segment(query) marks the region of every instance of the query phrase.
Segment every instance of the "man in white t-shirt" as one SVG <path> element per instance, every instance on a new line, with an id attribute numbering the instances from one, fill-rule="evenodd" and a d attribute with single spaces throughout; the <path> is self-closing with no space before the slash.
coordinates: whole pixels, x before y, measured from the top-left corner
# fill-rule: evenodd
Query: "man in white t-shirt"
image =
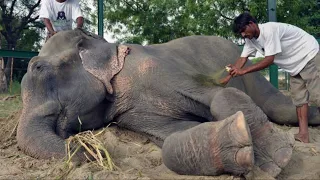
<path id="1" fill-rule="evenodd" d="M 75 21 L 77 25 L 77 28 L 82 28 L 84 19 L 83 19 L 80 7 L 79 2 L 78 0 L 43 0 L 41 5 L 40 12 L 40 18 L 43 20 L 45 25 L 47 29 L 47 33 L 48 33 L 47 39 L 54 35 L 56 33 L 60 31 L 67 30 L 71 30 L 72 28 L 72 23 Z"/>
<path id="2" fill-rule="evenodd" d="M 291 75 L 290 82 L 290 89 L 293 102 L 296 106 L 298 119 L 299 119 L 299 133 L 295 135 L 295 139 L 305 143 L 309 143 L 308 122 L 308 109 L 309 93 L 313 96 L 320 113 L 320 73 L 315 64 L 315 60 L 320 61 L 319 45 L 315 38 L 303 30 L 295 26 L 289 24 L 273 22 L 270 22 L 262 24 L 257 24 L 256 20 L 248 13 L 244 13 L 235 18 L 234 23 L 233 31 L 245 38 L 245 44 L 241 56 L 234 65 L 228 65 L 230 68 L 229 75 L 221 80 L 221 84 L 226 84 L 232 77 L 239 76 L 252 72 L 261 70 L 267 67 L 273 63 L 280 67 Z M 258 51 L 265 56 L 263 60 L 251 66 L 244 67 L 249 55 Z"/>

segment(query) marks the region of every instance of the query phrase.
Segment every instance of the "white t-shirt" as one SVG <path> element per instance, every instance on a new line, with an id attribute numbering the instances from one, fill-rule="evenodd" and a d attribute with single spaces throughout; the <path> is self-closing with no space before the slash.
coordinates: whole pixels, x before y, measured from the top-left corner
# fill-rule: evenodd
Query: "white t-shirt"
<path id="1" fill-rule="evenodd" d="M 274 63 L 286 71 L 292 76 L 294 76 L 298 74 L 312 58 L 314 58 L 319 51 L 319 45 L 317 41 L 314 37 L 303 30 L 295 26 L 289 24 L 274 22 L 269 22 L 264 24 L 257 24 L 260 30 L 260 34 L 258 38 L 249 39 L 245 38 L 245 44 L 242 52 L 241 57 L 247 57 L 251 54 L 259 51 L 262 55 L 267 56 L 275 55 Z"/>
<path id="2" fill-rule="evenodd" d="M 40 15 L 39 15 L 41 19 L 46 18 L 50 20 L 54 30 L 56 31 L 67 30 L 71 30 L 72 28 L 72 23 L 74 20 L 75 22 L 78 17 L 82 17 L 81 9 L 80 8 L 79 1 L 77 0 L 66 0 L 65 2 L 61 3 L 60 3 L 55 0 L 42 0 L 42 2 L 40 10 Z"/>

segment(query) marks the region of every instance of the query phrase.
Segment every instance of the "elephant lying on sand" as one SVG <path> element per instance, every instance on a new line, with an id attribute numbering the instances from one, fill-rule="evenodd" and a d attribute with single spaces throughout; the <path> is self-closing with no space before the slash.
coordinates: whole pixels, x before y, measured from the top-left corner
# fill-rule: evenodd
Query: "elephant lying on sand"
<path id="1" fill-rule="evenodd" d="M 194 175 L 217 175 L 223 173 L 245 175 L 256 165 L 273 176 L 277 176 L 291 158 L 294 140 L 292 136 L 275 128 L 269 120 L 284 124 L 297 123 L 295 109 L 290 100 L 273 87 L 257 72 L 235 78 L 224 88 L 210 83 L 209 75 L 221 69 L 227 64 L 232 63 L 239 55 L 239 47 L 222 38 L 209 36 L 194 36 L 178 39 L 164 44 L 147 46 L 110 44 L 98 36 L 79 30 L 58 32 L 44 45 L 39 54 L 30 61 L 27 72 L 22 81 L 23 112 L 20 118 L 17 134 L 18 145 L 26 153 L 36 158 L 65 157 L 64 139 L 83 130 L 98 129 L 114 121 L 119 126 L 146 135 L 162 148 L 164 164 L 176 173 Z M 315 123 L 318 117 L 317 111 L 310 109 L 310 123 Z M 80 117 L 82 124 L 80 129 L 78 117 Z M 199 82 L 199 75 L 204 78 Z"/>

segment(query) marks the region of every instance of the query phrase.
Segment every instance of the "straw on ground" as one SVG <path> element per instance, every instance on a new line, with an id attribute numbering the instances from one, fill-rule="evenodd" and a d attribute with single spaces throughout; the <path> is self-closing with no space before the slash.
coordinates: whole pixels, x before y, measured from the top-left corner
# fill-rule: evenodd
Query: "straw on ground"
<path id="1" fill-rule="evenodd" d="M 79 133 L 74 136 L 69 137 L 66 144 L 67 148 L 67 163 L 70 163 L 72 158 L 79 150 L 82 146 L 85 150 L 85 155 L 88 160 L 93 162 L 97 164 L 97 165 L 112 171 L 116 167 L 113 162 L 107 150 L 103 145 L 103 143 L 99 140 L 96 138 L 105 130 L 103 130 L 96 134 L 95 134 L 91 131 L 87 131 Z M 76 148 L 72 148 L 72 146 L 74 147 Z M 87 153 L 89 153 L 89 157 L 88 155 Z"/>

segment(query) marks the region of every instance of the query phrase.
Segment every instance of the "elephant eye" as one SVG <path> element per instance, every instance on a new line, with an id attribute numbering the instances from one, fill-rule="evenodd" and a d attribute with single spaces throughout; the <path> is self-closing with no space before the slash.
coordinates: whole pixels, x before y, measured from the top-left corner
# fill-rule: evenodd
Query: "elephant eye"
<path id="1" fill-rule="evenodd" d="M 35 69 L 38 71 L 40 71 L 42 69 L 42 65 L 38 63 L 35 65 Z"/>
<path id="2" fill-rule="evenodd" d="M 41 62 L 38 62 L 34 63 L 32 70 L 34 71 L 41 72 L 45 69 L 46 65 Z"/>

